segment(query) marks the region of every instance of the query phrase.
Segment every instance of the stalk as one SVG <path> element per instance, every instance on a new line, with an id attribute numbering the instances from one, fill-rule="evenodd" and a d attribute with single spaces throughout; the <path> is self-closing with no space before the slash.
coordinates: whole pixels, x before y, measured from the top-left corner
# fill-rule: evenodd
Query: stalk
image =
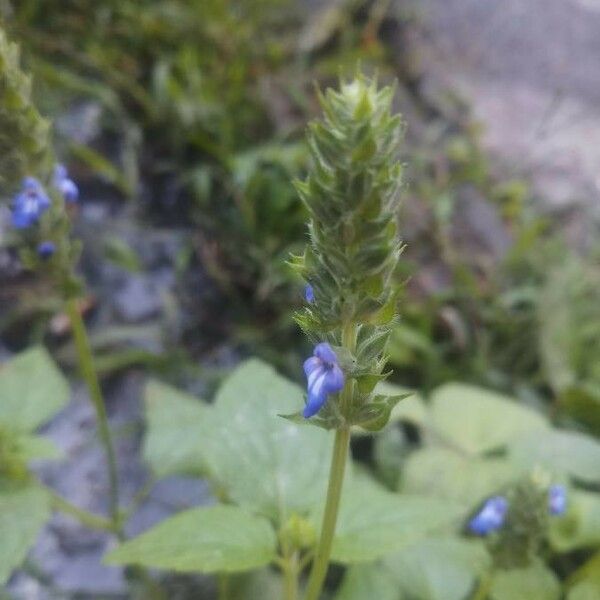
<path id="1" fill-rule="evenodd" d="M 339 509 L 350 441 L 350 429 L 347 425 L 336 430 L 327 495 L 321 530 L 321 535 L 316 551 L 306 593 L 305 600 L 318 600 L 322 590 L 328 568 Z M 347 323 L 344 327 L 342 333 L 342 345 L 352 351 L 355 351 L 357 330 L 354 323 Z M 342 407 L 346 407 L 352 398 L 354 381 L 349 381 L 343 391 L 340 399 Z"/>
<path id="2" fill-rule="evenodd" d="M 89 338 L 75 299 L 69 299 L 67 303 L 67 311 L 71 324 L 81 375 L 87 386 L 96 414 L 100 439 L 105 451 L 108 469 L 110 502 L 110 514 L 115 530 L 120 530 L 119 498 L 118 481 L 116 459 L 112 437 L 110 432 L 105 404 L 94 363 Z"/>

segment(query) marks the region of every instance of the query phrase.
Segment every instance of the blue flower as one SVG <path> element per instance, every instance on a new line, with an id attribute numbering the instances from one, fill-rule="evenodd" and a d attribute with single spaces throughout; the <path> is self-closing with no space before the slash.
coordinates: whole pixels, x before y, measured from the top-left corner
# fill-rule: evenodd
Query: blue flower
<path id="1" fill-rule="evenodd" d="M 53 184 L 61 194 L 67 203 L 74 203 L 78 201 L 79 195 L 79 191 L 78 187 L 73 180 L 69 178 L 67 169 L 64 165 L 59 164 L 55 167 Z"/>
<path id="2" fill-rule="evenodd" d="M 13 227 L 20 230 L 30 228 L 38 222 L 41 216 L 50 207 L 50 200 L 39 181 L 33 177 L 28 177 L 23 180 L 21 191 L 15 196 L 13 201 L 11 218 Z"/>
<path id="3" fill-rule="evenodd" d="M 315 301 L 314 291 L 313 287 L 309 284 L 306 284 L 304 291 L 304 295 L 305 299 L 309 304 L 313 304 Z"/>
<path id="4" fill-rule="evenodd" d="M 54 254 L 56 250 L 56 247 L 54 243 L 50 241 L 44 241 L 39 244 L 37 250 L 38 256 L 44 260 L 51 258 Z"/>
<path id="5" fill-rule="evenodd" d="M 316 414 L 322 407 L 325 403 L 329 394 L 339 392 L 344 386 L 345 379 L 344 374 L 339 365 L 336 354 L 328 343 L 321 343 L 314 347 L 313 356 L 307 359 L 304 363 L 304 369 L 307 379 L 307 386 L 308 394 L 307 403 L 303 412 L 304 418 L 309 418 Z"/>
<path id="6" fill-rule="evenodd" d="M 563 485 L 555 484 L 550 486 L 548 493 L 548 508 L 551 515 L 557 516 L 562 514 L 566 511 L 567 503 L 567 494 L 566 489 Z"/>
<path id="7" fill-rule="evenodd" d="M 508 508 L 508 501 L 502 496 L 495 496 L 487 500 L 481 509 L 469 522 L 468 526 L 471 532 L 477 535 L 484 536 L 499 529 L 503 525 Z"/>

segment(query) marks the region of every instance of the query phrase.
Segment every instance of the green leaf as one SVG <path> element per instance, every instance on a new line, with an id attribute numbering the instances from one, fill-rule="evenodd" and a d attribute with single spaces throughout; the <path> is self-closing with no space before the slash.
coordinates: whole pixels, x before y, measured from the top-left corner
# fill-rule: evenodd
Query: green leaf
<path id="1" fill-rule="evenodd" d="M 231 577 L 230 582 L 231 593 L 230 600 L 281 600 L 284 596 L 282 577 L 272 569 L 265 568 L 260 570 Z"/>
<path id="2" fill-rule="evenodd" d="M 166 520 L 138 537 L 126 542 L 107 555 L 104 561 L 108 564 L 131 564 L 183 572 L 233 572 L 249 570 L 269 564 L 276 556 L 276 539 L 274 531 L 267 520 L 234 506 L 215 506 L 188 510 Z"/>
<path id="3" fill-rule="evenodd" d="M 42 488 L 31 486 L 21 488 L 5 488 L 0 491 L 0 585 L 5 584 L 12 570 L 20 565 L 25 558 L 29 549 L 35 541 L 41 528 L 50 516 L 48 496 Z"/>
<path id="4" fill-rule="evenodd" d="M 486 459 L 466 456 L 448 449 L 431 447 L 418 450 L 410 455 L 405 466 L 401 483 L 404 492 L 440 497 L 462 504 L 467 509 L 474 506 L 486 497 L 497 491 L 503 485 L 518 476 L 519 471 L 506 460 L 497 458 Z"/>
<path id="5" fill-rule="evenodd" d="M 354 419 L 355 423 L 368 432 L 375 432 L 379 431 L 385 427 L 389 421 L 393 409 L 397 406 L 399 402 L 410 396 L 410 394 L 403 394 L 399 395 L 391 396 L 378 395 L 373 398 L 371 402 L 363 406 Z"/>
<path id="6" fill-rule="evenodd" d="M 529 469 L 541 466 L 557 476 L 569 475 L 585 483 L 600 483 L 600 443 L 590 437 L 580 433 L 554 430 L 549 430 L 522 436 L 509 447 L 509 458 L 522 468 Z"/>
<path id="7" fill-rule="evenodd" d="M 543 416 L 518 404 L 506 396 L 470 385 L 451 383 L 438 388 L 432 396 L 432 415 L 435 428 L 456 445 L 470 453 L 482 453 L 504 447 L 513 439 L 523 433 L 533 431 L 540 432 L 549 426 Z"/>
<path id="8" fill-rule="evenodd" d="M 567 596 L 567 600 L 598 600 L 600 597 L 600 581 L 594 580 L 584 580 L 572 587 Z"/>
<path id="9" fill-rule="evenodd" d="M 57 368 L 45 349 L 38 347 L 25 352 L 0 367 L 0 424 L 8 425 L 11 429 L 26 432 L 32 431 L 48 420 L 65 405 L 69 397 L 69 387 L 66 380 Z"/>
<path id="10" fill-rule="evenodd" d="M 490 596 L 492 600 L 515 600 L 519 599 L 536 600 L 559 600 L 561 596 L 560 584 L 555 574 L 540 562 L 523 569 L 515 569 L 504 571 L 497 571 L 494 576 Z"/>
<path id="11" fill-rule="evenodd" d="M 421 539 L 430 533 L 446 529 L 458 519 L 461 510 L 451 503 L 420 496 L 399 495 L 388 491 L 374 482 L 362 477 L 347 484 L 344 488 L 336 532 L 333 543 L 332 556 L 333 560 L 343 563 L 368 562 L 389 554 Z"/>
<path id="12" fill-rule="evenodd" d="M 400 600 L 400 593 L 398 587 L 394 578 L 388 569 L 381 565 L 375 564 L 353 565 L 347 572 L 339 590 L 333 600 L 364 600 L 368 598 L 379 600 Z"/>
<path id="13" fill-rule="evenodd" d="M 385 381 L 378 384 L 375 391 L 379 393 L 392 396 L 408 394 L 408 396 L 394 407 L 390 419 L 390 423 L 404 421 L 420 427 L 425 425 L 429 418 L 428 410 L 422 398 L 419 394 L 408 388 L 394 384 Z"/>
<path id="14" fill-rule="evenodd" d="M 198 475 L 205 473 L 203 446 L 204 433 L 202 427 L 209 411 L 207 406 L 195 398 L 157 381 L 150 381 L 147 386 L 145 396 L 147 428 L 144 442 L 143 455 L 155 474 L 159 477 L 175 474 Z"/>
<path id="15" fill-rule="evenodd" d="M 33 460 L 57 460 L 62 458 L 63 454 L 51 440 L 37 435 L 22 435 L 17 437 L 17 442 L 20 448 L 23 457 L 26 462 Z"/>
<path id="16" fill-rule="evenodd" d="M 278 375 L 271 367 L 257 360 L 250 360 L 238 368 L 227 380 L 219 391 L 215 404 L 204 424 L 203 443 L 210 475 L 220 486 L 232 501 L 246 506 L 283 524 L 292 513 L 305 514 L 324 496 L 333 441 L 329 434 L 321 429 L 296 425 L 278 416 L 281 413 L 292 412 L 303 404 L 303 390 Z"/>
<path id="17" fill-rule="evenodd" d="M 559 517 L 555 517 L 551 520 L 550 539 L 552 545 L 557 551 L 568 552 L 576 549 L 595 546 L 600 544 L 600 494 L 573 490 L 568 493 L 568 509 L 566 515 Z"/>
<path id="18" fill-rule="evenodd" d="M 389 557 L 385 561 L 396 579 L 398 586 L 407 598 L 417 598 L 421 600 L 463 600 L 474 586 L 475 580 L 490 567 L 490 558 L 482 543 L 455 538 L 440 538 L 424 540 L 408 547 L 399 554 Z"/>

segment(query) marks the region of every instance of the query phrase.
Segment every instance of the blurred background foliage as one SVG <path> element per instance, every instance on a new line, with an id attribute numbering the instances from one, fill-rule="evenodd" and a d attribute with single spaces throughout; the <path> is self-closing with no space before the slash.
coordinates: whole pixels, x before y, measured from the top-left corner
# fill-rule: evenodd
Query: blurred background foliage
<path id="1" fill-rule="evenodd" d="M 402 319 L 388 348 L 397 380 L 426 391 L 456 378 L 513 393 L 530 404 L 551 406 L 555 417 L 578 421 L 597 432 L 600 425 L 600 379 L 597 343 L 600 321 L 598 249 L 569 247 L 563 239 L 559 224 L 538 213 L 527 182 L 508 178 L 493 167 L 479 145 L 479 130 L 462 100 L 429 78 L 410 42 L 418 18 L 411 4 L 364 0 L 317 3 L 307 15 L 306 5 L 288 0 L 263 0 L 67 1 L 5 0 L 0 4 L 3 26 L 21 43 L 25 63 L 34 75 L 36 100 L 43 114 L 54 117 L 56 143 L 89 194 L 110 197 L 118 215 L 131 215 L 144 227 L 181 230 L 185 236 L 174 260 L 178 287 L 171 316 L 160 324 L 171 342 L 162 358 L 138 349 L 114 355 L 131 329 L 121 328 L 95 337 L 106 372 L 140 361 L 153 367 L 186 364 L 224 344 L 242 353 L 260 354 L 297 378 L 299 358 L 306 350 L 291 320 L 291 309 L 302 301 L 300 286 L 284 263 L 289 254 L 305 243 L 305 212 L 290 182 L 305 171 L 307 156 L 303 141 L 304 124 L 317 111 L 314 86 L 334 83 L 339 74 L 354 72 L 357 62 L 383 79 L 398 79 L 398 107 L 407 121 L 407 140 L 403 153 L 409 181 L 399 221 L 408 249 L 405 255 L 406 284 L 401 306 Z M 18 276 L 13 292 L 3 291 L 3 299 L 30 297 L 1 320 L 3 332 L 26 329 L 31 339 L 46 335 L 53 300 L 30 292 Z M 137 253 L 117 231 L 111 231 L 83 268 L 100 258 L 134 273 L 144 268 Z M 170 360 L 175 343 L 184 341 L 188 360 Z"/>

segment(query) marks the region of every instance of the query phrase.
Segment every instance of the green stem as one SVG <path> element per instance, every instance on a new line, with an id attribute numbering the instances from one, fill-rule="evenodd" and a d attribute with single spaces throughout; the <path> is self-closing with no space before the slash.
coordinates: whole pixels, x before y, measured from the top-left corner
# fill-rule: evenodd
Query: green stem
<path id="1" fill-rule="evenodd" d="M 114 525 L 112 521 L 84 510 L 72 504 L 64 498 L 49 488 L 45 488 L 49 494 L 53 505 L 56 509 L 61 511 L 74 517 L 89 528 L 101 530 L 114 531 Z"/>
<path id="2" fill-rule="evenodd" d="M 322 590 L 328 567 L 339 508 L 350 441 L 350 428 L 346 425 L 337 429 L 334 444 L 325 509 L 323 517 L 320 540 L 317 546 L 306 592 L 305 600 L 318 600 Z M 346 322 L 342 329 L 342 346 L 354 353 L 356 347 L 357 327 L 353 322 Z M 340 396 L 341 413 L 345 414 L 353 396 L 354 390 L 354 381 L 350 380 L 346 385 Z"/>
<path id="3" fill-rule="evenodd" d="M 472 600 L 485 600 L 488 596 L 492 586 L 493 578 L 493 571 L 490 571 L 481 577 L 479 584 L 473 596 Z"/>
<path id="4" fill-rule="evenodd" d="M 325 510 L 323 517 L 320 540 L 315 555 L 306 593 L 305 600 L 318 600 L 323 586 L 328 567 L 337 519 L 343 484 L 345 468 L 349 448 L 350 430 L 347 426 L 336 431 Z"/>
<path id="5" fill-rule="evenodd" d="M 105 450 L 108 467 L 110 495 L 110 509 L 111 519 L 115 530 L 120 531 L 119 499 L 117 469 L 115 453 L 107 417 L 106 409 L 98 377 L 96 372 L 90 343 L 85 326 L 75 299 L 69 299 L 67 303 L 67 310 L 72 328 L 81 374 L 88 388 L 91 400 L 94 406 L 97 418 L 100 438 Z"/>
<path id="6" fill-rule="evenodd" d="M 218 587 L 218 600 L 229 600 L 229 578 L 227 574 L 222 573 L 219 574 L 217 579 Z"/>
<path id="7" fill-rule="evenodd" d="M 285 600 L 298 600 L 298 586 L 299 566 L 298 555 L 297 551 L 295 551 L 285 558 L 283 567 Z"/>

